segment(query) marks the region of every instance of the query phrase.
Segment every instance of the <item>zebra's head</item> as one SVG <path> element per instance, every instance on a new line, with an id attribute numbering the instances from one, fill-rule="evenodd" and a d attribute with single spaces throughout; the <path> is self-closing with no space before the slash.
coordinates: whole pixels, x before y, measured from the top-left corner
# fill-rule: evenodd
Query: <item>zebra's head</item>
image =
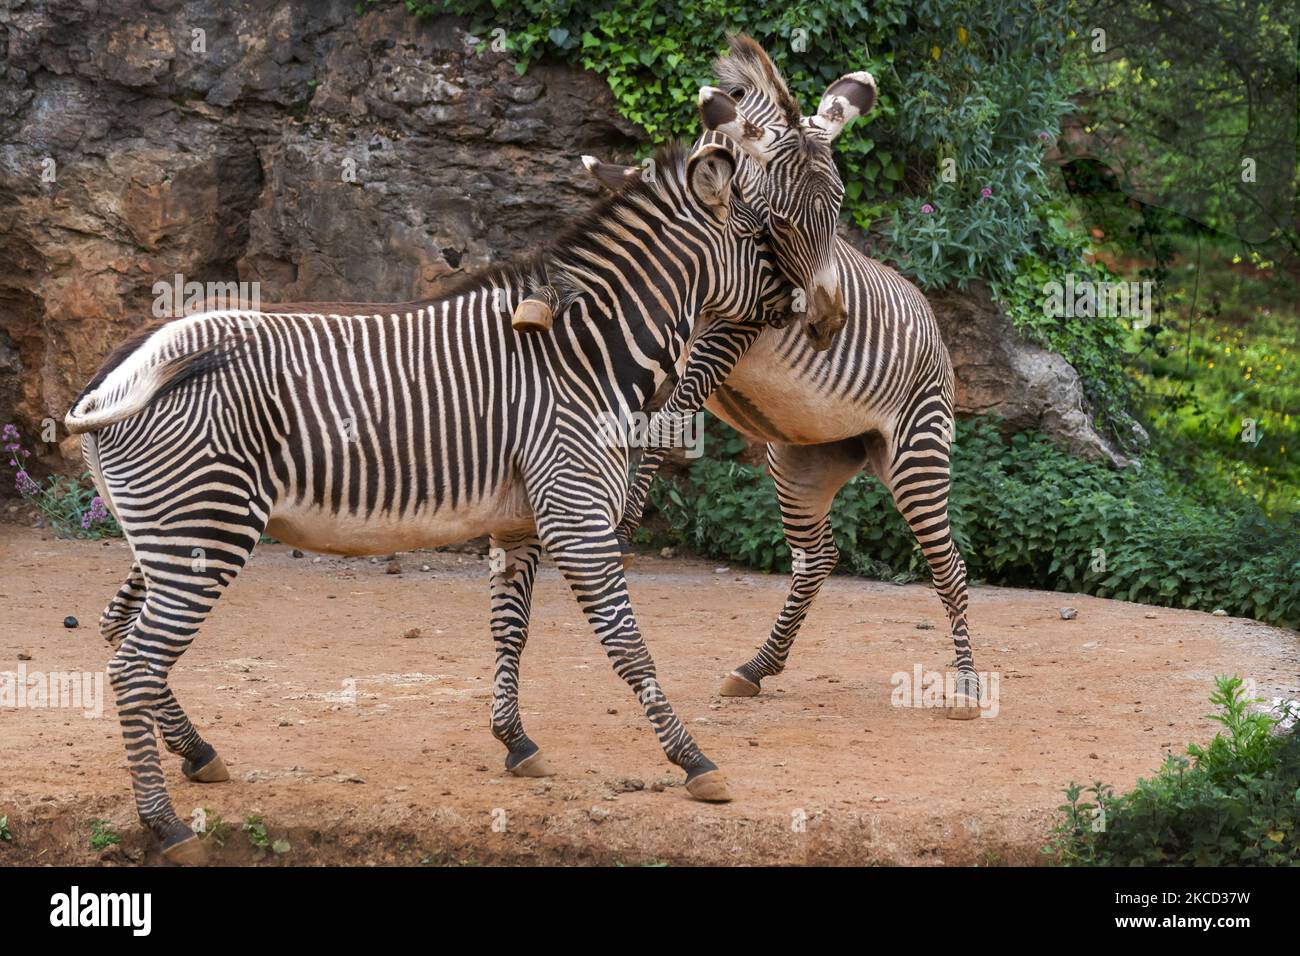
<path id="1" fill-rule="evenodd" d="M 836 223 L 845 190 L 829 147 L 849 121 L 871 110 L 876 100 L 876 84 L 870 73 L 858 72 L 845 75 L 827 87 L 815 116 L 804 116 L 772 61 L 751 38 L 740 36 L 729 38 L 730 53 L 715 61 L 715 72 L 723 87 L 705 87 L 700 90 L 699 105 L 703 125 L 732 139 L 763 168 L 771 243 L 783 271 L 803 296 L 802 311 L 813 348 L 826 349 L 848 316 L 836 266 Z"/>
<path id="2" fill-rule="evenodd" d="M 701 240 L 699 247 L 710 258 L 702 272 L 704 282 L 698 290 L 701 315 L 736 320 L 752 319 L 757 313 L 767 324 L 780 325 L 794 312 L 795 289 L 781 268 L 769 239 L 771 223 L 762 171 L 728 135 L 706 131 L 689 151 L 679 146 L 661 149 L 653 160 L 637 166 L 612 165 L 587 154 L 581 159 L 588 172 L 611 192 L 634 206 L 648 195 L 659 195 L 662 207 L 672 221 L 692 224 L 691 232 Z"/>

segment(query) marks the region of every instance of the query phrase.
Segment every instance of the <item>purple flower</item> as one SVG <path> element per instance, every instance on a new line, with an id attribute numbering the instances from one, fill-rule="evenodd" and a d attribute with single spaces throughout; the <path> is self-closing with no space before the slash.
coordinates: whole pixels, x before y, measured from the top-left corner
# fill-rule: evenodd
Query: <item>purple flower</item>
<path id="1" fill-rule="evenodd" d="M 981 198 L 990 198 L 992 195 L 992 191 L 990 187 L 985 187 L 980 190 L 980 194 Z"/>
<path id="2" fill-rule="evenodd" d="M 19 470 L 15 475 L 15 485 L 20 494 L 24 496 L 31 496 L 39 491 L 39 485 L 30 476 L 25 470 Z"/>
<path id="3" fill-rule="evenodd" d="M 1047 131 L 1042 131 L 1038 134 L 1040 141 L 1046 141 L 1050 139 L 1050 135 Z"/>
<path id="4" fill-rule="evenodd" d="M 93 525 L 108 519 L 109 513 L 103 499 L 98 496 L 94 496 L 87 510 L 82 514 L 81 523 L 83 529 L 88 529 Z"/>
<path id="5" fill-rule="evenodd" d="M 922 205 L 920 210 L 922 213 L 927 215 L 931 214 L 935 211 L 934 206 L 928 203 Z"/>

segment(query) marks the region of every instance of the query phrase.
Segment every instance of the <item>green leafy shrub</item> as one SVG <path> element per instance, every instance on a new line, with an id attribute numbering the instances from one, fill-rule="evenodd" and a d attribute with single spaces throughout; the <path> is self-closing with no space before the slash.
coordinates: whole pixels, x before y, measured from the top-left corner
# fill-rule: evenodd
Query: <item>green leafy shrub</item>
<path id="1" fill-rule="evenodd" d="M 1300 860 L 1300 725 L 1278 732 L 1282 717 L 1250 709 L 1261 701 L 1248 699 L 1239 677 L 1220 677 L 1210 700 L 1220 711 L 1210 716 L 1225 727 L 1207 746 L 1189 745 L 1186 757 L 1170 755 L 1152 778 L 1139 780 L 1133 790 L 1117 797 L 1112 787 L 1098 782 L 1087 788 L 1071 784 L 1046 853 L 1065 865 L 1104 866 L 1153 865 L 1255 865 L 1296 866 Z"/>
<path id="2" fill-rule="evenodd" d="M 994 420 L 960 422 L 952 458 L 953 476 L 950 511 L 954 535 L 972 577 L 998 584 L 1076 592 L 1159 605 L 1210 610 L 1223 608 L 1232 613 L 1296 627 L 1300 618 L 1300 519 L 1270 522 L 1249 500 L 1237 498 L 1232 509 L 1220 502 L 1206 504 L 1182 497 L 1178 484 L 1156 468 L 1115 470 L 1103 464 L 1072 458 L 1043 436 L 1023 432 L 1004 443 Z M 701 553 L 777 571 L 791 567 L 773 487 L 762 468 L 706 457 L 695 461 L 686 475 L 655 485 L 650 498 L 672 529 L 659 534 L 665 543 L 683 543 Z M 843 568 L 876 578 L 929 580 L 928 565 L 888 494 L 876 480 L 862 474 L 850 481 L 837 497 L 830 513 Z"/>

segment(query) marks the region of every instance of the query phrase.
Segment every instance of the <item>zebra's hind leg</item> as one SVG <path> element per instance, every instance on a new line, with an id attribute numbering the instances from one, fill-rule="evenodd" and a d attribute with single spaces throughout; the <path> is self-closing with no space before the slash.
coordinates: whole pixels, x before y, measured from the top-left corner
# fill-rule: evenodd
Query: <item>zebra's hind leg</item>
<path id="1" fill-rule="evenodd" d="M 950 485 L 950 450 L 954 422 L 946 401 L 938 393 L 927 393 L 917 401 L 906 427 L 902 429 L 876 471 L 892 494 L 896 507 L 909 526 L 930 567 L 933 584 L 949 618 L 955 653 L 956 681 L 946 702 L 946 716 L 953 719 L 970 719 L 980 715 L 980 681 L 974 665 L 967 620 L 968 598 L 966 566 L 953 538 L 948 512 Z"/>
<path id="2" fill-rule="evenodd" d="M 867 458 L 862 440 L 852 439 L 839 442 L 808 446 L 772 444 L 768 446 L 769 471 L 776 486 L 785 537 L 792 554 L 792 576 L 789 594 L 766 642 L 752 658 L 725 678 L 720 690 L 721 696 L 744 697 L 758 695 L 762 678 L 778 674 L 784 669 L 792 644 L 822 584 L 837 564 L 838 555 L 829 520 L 830 506 L 841 487 L 862 468 Z"/>
<path id="3" fill-rule="evenodd" d="M 157 722 L 168 751 L 184 758 L 183 771 L 189 780 L 206 783 L 229 781 L 229 773 L 215 749 L 201 738 L 168 688 L 159 701 L 157 709 Z M 111 646 L 117 646 L 132 629 L 144 604 L 147 591 L 145 579 L 138 562 L 133 562 L 127 579 L 101 615 L 100 622 L 101 633 Z"/>
<path id="4" fill-rule="evenodd" d="M 139 818 L 160 842 L 164 856 L 171 862 L 186 864 L 203 862 L 204 848 L 188 825 L 177 815 L 167 791 L 156 738 L 159 728 L 169 749 L 184 758 L 186 774 L 199 779 L 218 780 L 224 768 L 214 750 L 196 732 L 167 686 L 170 670 L 190 644 L 207 614 L 248 558 L 259 531 L 255 530 L 241 543 L 226 529 L 222 538 L 201 541 L 188 532 L 181 545 L 151 543 L 137 548 L 146 585 L 145 599 L 127 637 L 119 645 L 106 670 L 115 695 Z M 128 536 L 142 529 L 126 527 Z"/>
<path id="5" fill-rule="evenodd" d="M 608 656 L 615 671 L 635 692 L 668 760 L 687 771 L 686 788 L 693 798 L 711 802 L 724 802 L 731 799 L 724 776 L 714 763 L 705 757 L 670 705 L 658 682 L 654 662 L 640 632 L 631 608 L 621 554 L 610 516 L 602 516 L 594 503 L 591 510 L 554 512 L 538 508 L 538 524 L 541 538 L 553 560 L 562 572 Z"/>
<path id="6" fill-rule="evenodd" d="M 133 561 L 127 579 L 102 613 L 99 622 L 101 634 L 110 645 L 116 647 L 130 631 L 144 603 L 146 588 L 145 580 L 138 561 Z"/>
<path id="7" fill-rule="evenodd" d="M 540 541 L 534 533 L 517 539 L 490 539 L 491 595 L 491 626 L 496 653 L 491 720 L 492 733 L 507 747 L 506 770 L 518 777 L 547 777 L 550 772 L 538 747 L 525 733 L 519 711 L 519 683 L 520 659 L 528 638 L 532 590 L 541 549 Z"/>

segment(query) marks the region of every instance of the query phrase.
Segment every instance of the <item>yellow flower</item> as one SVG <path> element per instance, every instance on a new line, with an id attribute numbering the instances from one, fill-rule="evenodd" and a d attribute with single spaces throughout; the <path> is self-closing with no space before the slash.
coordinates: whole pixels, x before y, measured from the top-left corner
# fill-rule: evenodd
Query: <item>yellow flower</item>
<path id="1" fill-rule="evenodd" d="M 933 45 L 930 52 L 933 60 L 937 61 L 940 59 L 941 51 L 939 45 Z"/>
<path id="2" fill-rule="evenodd" d="M 1212 369 L 1215 367 L 1213 361 L 1208 362 L 1208 368 Z"/>
<path id="3" fill-rule="evenodd" d="M 961 45 L 966 45 L 968 40 L 968 31 L 963 27 L 957 27 L 957 36 L 958 40 Z"/>

